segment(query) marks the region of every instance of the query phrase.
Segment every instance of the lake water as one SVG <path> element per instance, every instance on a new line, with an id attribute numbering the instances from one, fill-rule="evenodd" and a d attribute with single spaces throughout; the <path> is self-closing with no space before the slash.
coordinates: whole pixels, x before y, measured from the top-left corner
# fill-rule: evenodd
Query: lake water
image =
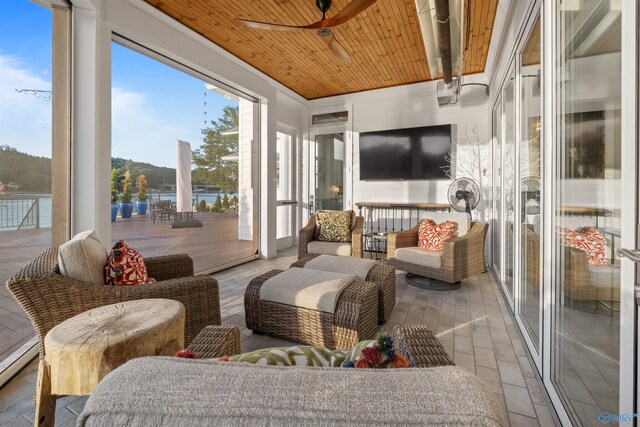
<path id="1" fill-rule="evenodd" d="M 11 200 L 11 195 L 4 199 L 0 199 L 0 215 L 4 219 L 0 225 L 0 231 L 15 230 L 29 208 L 30 204 L 15 200 Z M 52 221 L 52 203 L 50 194 L 30 194 L 27 196 L 38 196 L 39 200 L 40 228 L 50 228 Z M 224 197 L 224 192 L 205 192 L 201 193 L 193 193 L 194 206 L 202 200 L 205 200 L 208 205 L 216 202 L 217 196 Z M 159 197 L 159 199 L 176 201 L 176 192 L 171 193 L 152 193 L 150 194 L 154 199 Z M 232 199 L 235 193 L 228 193 L 229 199 Z M 13 224 L 10 226 L 4 226 L 7 224 Z M 16 196 L 22 196 L 18 194 L 13 194 Z"/>

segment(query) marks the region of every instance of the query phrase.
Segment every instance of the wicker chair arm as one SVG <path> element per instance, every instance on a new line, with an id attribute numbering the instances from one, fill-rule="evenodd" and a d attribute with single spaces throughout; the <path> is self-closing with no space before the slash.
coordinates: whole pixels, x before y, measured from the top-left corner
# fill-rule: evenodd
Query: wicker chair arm
<path id="1" fill-rule="evenodd" d="M 186 254 L 172 254 L 163 256 L 149 257 L 143 259 L 148 272 L 148 276 L 153 278 L 159 282 L 170 279 L 176 278 L 194 276 L 194 264 L 192 258 Z"/>
<path id="2" fill-rule="evenodd" d="M 18 280 L 7 283 L 7 287 L 29 316 L 39 338 L 41 357 L 44 356 L 43 345 L 45 336 L 53 327 L 67 319 L 85 311 L 102 306 L 124 301 L 151 298 L 165 298 L 180 301 L 185 307 L 185 343 L 189 343 L 201 329 L 208 325 L 221 323 L 218 282 L 210 276 L 196 276 L 174 279 L 156 283 L 131 286 L 118 286 L 96 285 L 62 276 L 57 273 L 46 277 Z"/>
<path id="3" fill-rule="evenodd" d="M 313 215 L 306 226 L 299 230 L 298 258 L 299 259 L 303 258 L 308 256 L 307 247 L 308 243 L 315 240 L 316 217 L 317 216 Z"/>
<path id="4" fill-rule="evenodd" d="M 455 365 L 440 342 L 429 329 L 427 326 L 421 325 L 409 326 L 399 325 L 394 328 L 393 332 L 396 351 L 407 359 L 411 367 L 416 367 L 425 368 L 439 366 Z"/>
<path id="5" fill-rule="evenodd" d="M 213 358 L 236 355 L 241 353 L 240 336 L 240 329 L 235 325 L 216 325 L 205 327 L 190 344 L 187 349 L 194 352 L 197 359 Z"/>
<path id="6" fill-rule="evenodd" d="M 363 258 L 363 239 L 364 221 L 364 217 L 360 216 L 356 217 L 355 225 L 352 231 L 352 243 L 351 241 L 352 249 L 352 257 Z"/>
<path id="7" fill-rule="evenodd" d="M 482 262 L 484 262 L 484 247 L 485 239 L 488 227 L 488 224 L 483 222 L 472 222 L 470 229 L 464 236 L 452 238 L 443 242 L 443 246 L 442 265 L 453 268 L 456 262 L 463 262 L 473 256 L 477 255 L 482 257 Z"/>
<path id="8" fill-rule="evenodd" d="M 419 225 L 407 230 L 395 233 L 389 233 L 387 237 L 387 259 L 395 258 L 395 251 L 399 248 L 417 246 L 418 242 L 418 231 Z"/>

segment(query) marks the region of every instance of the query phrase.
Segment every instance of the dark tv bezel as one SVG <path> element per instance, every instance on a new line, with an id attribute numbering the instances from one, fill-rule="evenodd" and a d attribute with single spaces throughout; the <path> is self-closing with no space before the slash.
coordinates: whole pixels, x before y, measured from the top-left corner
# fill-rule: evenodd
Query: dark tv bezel
<path id="1" fill-rule="evenodd" d="M 451 156 L 453 145 L 453 134 L 455 131 L 455 124 L 436 124 L 438 125 L 416 126 L 404 128 L 384 129 L 375 130 L 359 133 L 359 144 L 358 148 L 359 164 L 359 181 L 370 182 L 383 182 L 406 181 L 450 181 L 451 179 L 441 167 L 439 168 L 443 171 L 441 177 L 433 178 L 370 178 L 362 179 L 361 144 L 362 135 L 386 132 L 401 131 L 413 129 L 440 127 L 449 127 L 449 135 L 450 149 L 448 153 Z M 450 160 L 446 165 L 448 167 L 452 166 Z"/>

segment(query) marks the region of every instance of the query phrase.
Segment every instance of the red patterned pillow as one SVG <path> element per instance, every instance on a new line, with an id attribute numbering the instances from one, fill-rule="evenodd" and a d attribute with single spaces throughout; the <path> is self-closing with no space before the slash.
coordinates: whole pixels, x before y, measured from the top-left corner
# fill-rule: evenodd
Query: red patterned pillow
<path id="1" fill-rule="evenodd" d="M 121 240 L 114 245 L 106 263 L 104 271 L 106 284 L 116 286 L 121 286 L 141 284 L 149 282 L 153 282 L 156 280 L 148 278 L 148 273 L 141 254 L 127 245 Z"/>
<path id="2" fill-rule="evenodd" d="M 443 242 L 454 237 L 458 227 L 457 222 L 447 221 L 437 224 L 433 221 L 429 219 L 424 219 L 419 223 L 418 238 L 418 247 L 424 249 L 440 252 L 443 252 Z"/>
<path id="3" fill-rule="evenodd" d="M 565 245 L 577 249 L 585 251 L 588 256 L 588 263 L 591 265 L 608 265 L 605 257 L 606 239 L 598 229 L 594 227 L 584 227 L 573 231 L 566 228 L 559 228 L 557 235 Z"/>

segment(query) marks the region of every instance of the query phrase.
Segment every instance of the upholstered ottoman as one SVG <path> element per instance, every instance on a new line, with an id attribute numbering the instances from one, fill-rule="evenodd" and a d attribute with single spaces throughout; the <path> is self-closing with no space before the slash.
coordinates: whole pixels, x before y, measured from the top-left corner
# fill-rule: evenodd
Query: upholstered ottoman
<path id="1" fill-rule="evenodd" d="M 326 347 L 331 349 L 352 347 L 359 341 L 373 338 L 377 331 L 378 303 L 378 293 L 376 285 L 353 276 L 309 269 L 293 268 L 287 270 L 272 270 L 253 279 L 246 288 L 244 300 L 247 327 L 256 333 L 267 334 L 306 344 Z M 327 289 L 333 289 L 337 282 L 338 286 L 332 293 Z"/>
<path id="2" fill-rule="evenodd" d="M 389 320 L 396 303 L 396 275 L 395 268 L 390 265 L 385 265 L 378 261 L 351 257 L 342 257 L 327 255 L 312 255 L 294 262 L 291 267 L 309 268 L 318 270 L 338 272 L 357 275 L 360 279 L 375 283 L 378 289 L 378 323 L 382 324 Z"/>

